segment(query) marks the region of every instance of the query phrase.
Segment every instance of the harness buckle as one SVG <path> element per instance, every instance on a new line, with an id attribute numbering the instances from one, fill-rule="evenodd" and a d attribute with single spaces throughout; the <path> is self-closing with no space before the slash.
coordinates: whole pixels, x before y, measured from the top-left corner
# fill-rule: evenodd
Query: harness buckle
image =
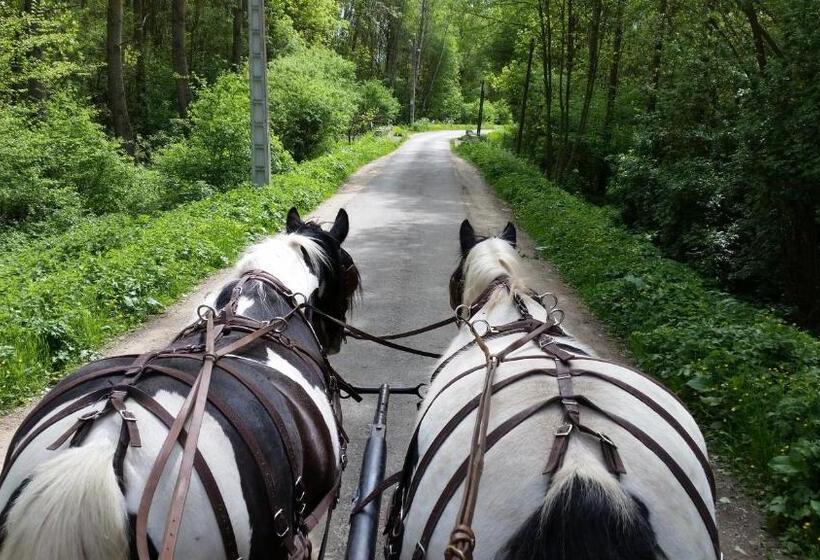
<path id="1" fill-rule="evenodd" d="M 274 527 L 278 538 L 282 538 L 287 535 L 290 530 L 290 526 L 284 519 L 284 514 L 282 509 L 280 508 L 275 514 L 273 519 L 274 523 Z M 276 527 L 278 524 L 281 528 Z"/>
<path id="2" fill-rule="evenodd" d="M 78 421 L 84 421 L 82 422 L 94 420 L 102 415 L 102 410 L 92 410 L 83 414 L 78 417 Z"/>
<path id="3" fill-rule="evenodd" d="M 132 422 L 136 422 L 137 420 L 136 416 L 133 413 L 133 412 L 127 409 L 123 409 L 118 411 L 120 415 L 124 421 Z"/>
<path id="4" fill-rule="evenodd" d="M 296 491 L 297 495 L 295 498 L 298 503 L 302 504 L 306 496 L 306 491 L 303 483 L 301 474 L 294 483 L 294 487 Z"/>
<path id="5" fill-rule="evenodd" d="M 572 423 L 567 423 L 562 425 L 556 430 L 555 435 L 557 437 L 565 437 L 569 435 L 572 431 L 574 427 Z"/>

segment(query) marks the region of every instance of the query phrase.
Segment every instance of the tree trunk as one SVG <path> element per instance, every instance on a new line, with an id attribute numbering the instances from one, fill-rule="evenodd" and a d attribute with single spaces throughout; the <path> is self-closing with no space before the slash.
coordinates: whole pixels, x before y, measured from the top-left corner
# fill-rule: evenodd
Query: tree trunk
<path id="1" fill-rule="evenodd" d="M 521 113 L 520 111 L 518 131 L 516 139 L 516 153 L 520 155 L 523 138 L 523 134 L 527 109 L 528 95 L 531 76 L 531 72 L 534 48 L 535 44 L 533 39 L 530 40 L 528 59 L 524 85 L 522 98 Z"/>
<path id="2" fill-rule="evenodd" d="M 551 178 L 551 170 L 553 166 L 552 107 L 553 100 L 552 83 L 552 32 L 550 7 L 550 0 L 540 0 L 538 5 L 541 34 L 542 63 L 545 101 L 545 129 L 544 168 L 546 176 Z"/>
<path id="3" fill-rule="evenodd" d="M 231 63 L 235 71 L 241 66 L 243 49 L 242 32 L 242 24 L 244 17 L 244 0 L 235 0 L 235 4 L 232 9 L 233 20 L 232 31 L 232 44 Z"/>
<path id="4" fill-rule="evenodd" d="M 611 136 L 611 127 L 618 85 L 619 79 L 619 70 L 622 47 L 623 29 L 624 0 L 618 0 L 615 18 L 615 26 L 612 44 L 612 57 L 607 88 L 607 94 L 603 124 L 603 144 L 607 149 Z"/>
<path id="5" fill-rule="evenodd" d="M 122 41 L 123 17 L 123 0 L 108 0 L 107 23 L 107 68 L 109 103 L 115 134 L 122 139 L 124 147 L 128 153 L 134 153 L 134 135 L 128 113 L 123 75 L 123 66 L 121 45 Z"/>
<path id="6" fill-rule="evenodd" d="M 28 78 L 27 83 L 28 96 L 31 100 L 37 102 L 43 101 L 48 95 L 45 87 L 42 82 L 34 78 Z M 37 45 L 32 47 L 28 54 L 31 58 L 37 60 L 42 59 L 43 52 L 41 46 Z M 22 12 L 26 14 L 33 15 L 34 9 L 34 4 L 33 0 L 23 0 L 22 7 Z M 33 21 L 31 25 L 28 29 L 28 33 L 32 36 L 38 34 L 38 26 Z"/>
<path id="7" fill-rule="evenodd" d="M 612 44 L 612 57 L 607 86 L 607 93 L 603 124 L 602 143 L 605 151 L 610 151 L 610 143 L 612 135 L 612 123 L 619 80 L 620 61 L 622 50 L 624 7 L 625 0 L 618 0 L 615 17 L 615 26 Z M 608 172 L 606 161 L 602 161 L 595 179 L 596 194 L 603 196 L 606 192 L 606 187 Z"/>
<path id="8" fill-rule="evenodd" d="M 141 122 L 144 112 L 145 86 L 145 40 L 144 27 L 145 19 L 144 0 L 133 0 L 133 43 L 136 54 L 135 72 L 134 79 L 135 92 L 134 99 L 134 109 L 135 119 L 137 123 Z"/>
<path id="9" fill-rule="evenodd" d="M 655 112 L 657 104 L 657 96 L 659 88 L 661 76 L 662 54 L 668 18 L 668 0 L 660 0 L 659 7 L 659 23 L 652 58 L 650 64 L 650 73 L 651 87 L 646 107 L 647 112 L 651 113 Z"/>
<path id="10" fill-rule="evenodd" d="M 738 6 L 746 17 L 752 32 L 756 60 L 760 74 L 765 74 L 767 62 L 765 44 L 762 28 L 758 20 L 756 9 L 752 0 L 738 0 Z"/>
<path id="11" fill-rule="evenodd" d="M 480 95 L 480 99 L 478 117 L 477 122 L 477 136 L 480 137 L 483 118 L 483 111 L 485 92 L 485 83 L 483 79 L 481 82 Z"/>
<path id="12" fill-rule="evenodd" d="M 449 15 L 448 14 L 444 32 L 442 36 L 442 44 L 437 63 L 432 75 L 424 98 L 422 104 L 422 112 L 426 114 L 428 103 L 432 93 L 448 43 L 447 42 L 447 35 L 450 23 Z"/>
<path id="13" fill-rule="evenodd" d="M 409 109 L 409 118 L 411 127 L 415 123 L 416 94 L 421 54 L 423 44 L 426 25 L 427 9 L 428 0 L 421 0 L 421 10 L 419 20 L 418 34 L 414 43 L 413 62 Z"/>
<path id="14" fill-rule="evenodd" d="M 559 180 L 563 178 L 568 158 L 569 146 L 569 119 L 571 103 L 572 74 L 574 67 L 575 46 L 574 39 L 574 35 L 576 27 L 576 15 L 573 11 L 573 0 L 567 0 L 566 17 L 566 57 L 564 65 L 566 70 L 565 82 L 565 86 L 563 94 L 559 91 L 559 95 L 565 97 L 562 104 L 561 127 L 561 143 L 559 155 L 556 162 L 556 168 L 555 177 Z"/>
<path id="15" fill-rule="evenodd" d="M 401 0 L 395 7 L 395 11 L 391 16 L 388 38 L 388 47 L 386 57 L 386 72 L 390 88 L 394 90 L 398 72 L 398 68 L 399 48 L 404 16 L 405 0 Z"/>
<path id="16" fill-rule="evenodd" d="M 601 0 L 594 0 L 592 4 L 592 12 L 588 37 L 588 63 L 585 89 L 579 123 L 572 149 L 567 166 L 570 170 L 575 164 L 579 147 L 588 124 L 589 112 L 595 84 L 599 59 L 601 18 L 603 8 Z"/>
<path id="17" fill-rule="evenodd" d="M 189 79 L 189 74 L 185 43 L 186 37 L 186 0 L 172 0 L 172 65 L 175 75 L 178 110 L 180 116 L 185 118 L 191 99 L 191 93 Z"/>

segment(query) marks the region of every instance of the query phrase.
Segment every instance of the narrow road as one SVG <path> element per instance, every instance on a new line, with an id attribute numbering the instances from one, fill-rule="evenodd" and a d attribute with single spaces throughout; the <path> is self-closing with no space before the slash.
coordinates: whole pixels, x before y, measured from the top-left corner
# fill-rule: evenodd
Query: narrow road
<path id="1" fill-rule="evenodd" d="M 366 166 L 350 178 L 346 185 L 312 214 L 314 219 L 331 221 L 339 207 L 347 208 L 352 225 L 346 246 L 362 272 L 363 295 L 351 318 L 354 324 L 370 332 L 381 333 L 404 330 L 437 320 L 450 313 L 447 289 L 449 277 L 458 261 L 458 225 L 467 216 L 480 233 L 498 233 L 511 215 L 470 165 L 451 154 L 449 143 L 460 132 L 435 132 L 415 135 L 395 152 Z M 395 384 L 415 384 L 427 381 L 433 361 L 353 340 L 332 360 L 334 365 L 351 383 L 375 385 L 385 381 Z M 737 485 L 718 470 L 719 522 L 723 549 L 727 560 L 781 558 L 771 550 L 771 541 L 760 531 L 761 516 L 754 502 L 740 494 Z M 594 347 L 601 357 L 628 364 L 622 348 L 609 338 L 547 262 L 538 259 L 531 240 L 519 230 L 519 247 L 533 289 L 555 292 L 566 315 L 565 326 L 581 340 Z M 366 397 L 362 403 L 344 401 L 345 427 L 352 440 L 349 447 L 349 465 L 344 481 L 342 499 L 334 517 L 327 559 L 344 559 L 351 496 L 355 489 L 363 450 L 375 404 L 375 397 Z M 190 321 L 196 306 L 208 292 L 219 287 L 225 280 L 224 272 L 213 277 L 179 303 L 141 329 L 109 345 L 105 354 L 118 354 L 160 345 Z M 400 468 L 416 414 L 416 403 L 411 397 L 395 396 L 390 401 L 388 429 L 389 448 L 388 473 Z M 413 345 L 436 350 L 444 349 L 454 330 L 445 330 L 412 339 Z M 22 413 L 22 409 L 0 420 L 0 453 Z"/>

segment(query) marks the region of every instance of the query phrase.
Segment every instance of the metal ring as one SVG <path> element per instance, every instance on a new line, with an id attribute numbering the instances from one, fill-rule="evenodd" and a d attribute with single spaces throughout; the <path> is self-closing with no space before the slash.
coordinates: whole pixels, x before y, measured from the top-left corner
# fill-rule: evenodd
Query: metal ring
<path id="1" fill-rule="evenodd" d="M 293 292 L 290 297 L 291 297 L 298 308 L 308 303 L 307 297 L 303 293 L 299 292 Z M 300 303 L 299 298 L 302 298 Z"/>
<path id="2" fill-rule="evenodd" d="M 283 332 L 287 329 L 288 323 L 287 318 L 281 317 L 276 317 L 269 322 L 269 325 L 274 325 L 273 332 L 281 334 Z"/>
<path id="3" fill-rule="evenodd" d="M 209 313 L 211 316 L 215 316 L 216 312 L 214 308 L 209 305 L 205 304 L 200 304 L 197 308 L 196 312 L 200 320 L 207 320 L 208 316 Z M 203 317 L 203 307 L 205 310 L 205 314 Z"/>
<path id="4" fill-rule="evenodd" d="M 461 304 L 456 307 L 454 311 L 457 321 L 463 322 L 469 320 L 471 316 L 470 310 L 470 306 L 466 304 Z M 462 313 L 465 309 L 467 313 Z"/>
<path id="5" fill-rule="evenodd" d="M 550 292 L 544 292 L 544 293 L 537 295 L 536 298 L 543 307 L 547 308 L 547 306 L 544 302 L 544 298 L 551 297 L 553 302 L 548 308 L 550 311 L 556 308 L 558 304 L 558 298 L 554 293 Z"/>
<path id="6" fill-rule="evenodd" d="M 471 328 L 476 336 L 483 337 L 491 333 L 492 328 L 488 321 L 484 319 L 480 319 L 470 323 Z M 484 333 L 479 333 L 477 329 L 476 330 L 476 325 L 480 324 L 484 324 L 486 327 Z"/>
<path id="7" fill-rule="evenodd" d="M 565 313 L 562 309 L 558 308 L 553 308 L 549 313 L 549 317 L 553 322 L 553 326 L 557 326 L 561 325 L 565 317 Z M 556 320 L 555 315 L 560 313 L 560 319 Z"/>

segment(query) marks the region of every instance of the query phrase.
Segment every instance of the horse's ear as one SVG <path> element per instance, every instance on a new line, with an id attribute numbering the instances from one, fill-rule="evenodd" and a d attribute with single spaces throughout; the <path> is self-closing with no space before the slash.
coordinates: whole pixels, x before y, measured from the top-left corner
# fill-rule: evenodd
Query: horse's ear
<path id="1" fill-rule="evenodd" d="M 500 236 L 500 239 L 504 240 L 511 244 L 514 247 L 516 247 L 517 241 L 517 235 L 515 227 L 511 222 L 508 222 L 505 227 Z"/>
<path id="2" fill-rule="evenodd" d="M 334 224 L 329 233 L 341 244 L 347 237 L 349 230 L 349 220 L 348 215 L 344 209 L 340 209 L 336 217 Z"/>
<path id="3" fill-rule="evenodd" d="M 286 220 L 286 233 L 292 233 L 299 229 L 299 228 L 303 223 L 296 207 L 292 207 L 288 212 Z"/>
<path id="4" fill-rule="evenodd" d="M 477 242 L 477 240 L 474 229 L 466 218 L 462 223 L 460 229 L 460 244 L 462 255 L 466 256 L 467 254 Z"/>

